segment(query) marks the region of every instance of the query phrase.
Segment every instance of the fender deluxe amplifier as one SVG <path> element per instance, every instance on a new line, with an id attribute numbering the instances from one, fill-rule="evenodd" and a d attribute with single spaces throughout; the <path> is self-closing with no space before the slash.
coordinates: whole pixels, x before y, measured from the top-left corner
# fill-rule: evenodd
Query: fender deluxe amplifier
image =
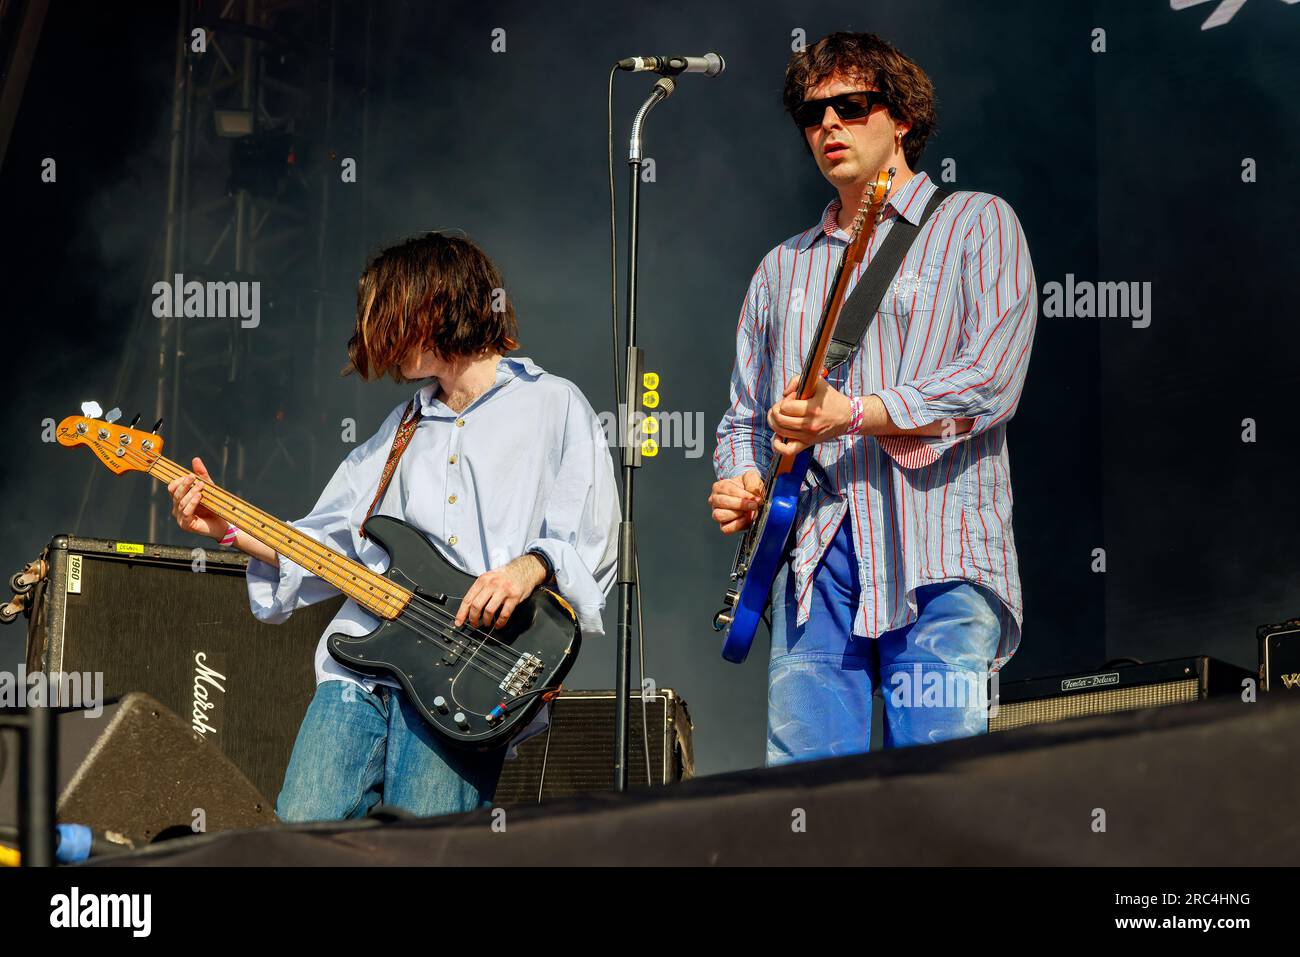
<path id="1" fill-rule="evenodd" d="M 990 709 L 989 732 L 1084 716 L 1140 709 L 1201 700 L 1217 694 L 1242 694 L 1244 680 L 1255 678 L 1251 671 L 1205 656 L 1144 664 L 1121 664 L 1090 673 L 1050 677 L 1002 684 L 997 691 L 996 709 Z"/>

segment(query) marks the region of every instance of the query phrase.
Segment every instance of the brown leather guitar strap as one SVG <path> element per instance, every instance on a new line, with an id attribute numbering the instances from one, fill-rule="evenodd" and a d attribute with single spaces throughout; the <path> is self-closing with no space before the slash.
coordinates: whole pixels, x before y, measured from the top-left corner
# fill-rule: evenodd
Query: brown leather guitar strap
<path id="1" fill-rule="evenodd" d="M 409 444 L 421 417 L 421 410 L 415 407 L 415 401 L 413 397 L 408 403 L 398 428 L 380 479 L 377 491 L 366 514 L 366 521 L 371 517 L 387 489 L 395 472 L 399 460 Z M 364 527 L 359 534 L 365 538 Z"/>

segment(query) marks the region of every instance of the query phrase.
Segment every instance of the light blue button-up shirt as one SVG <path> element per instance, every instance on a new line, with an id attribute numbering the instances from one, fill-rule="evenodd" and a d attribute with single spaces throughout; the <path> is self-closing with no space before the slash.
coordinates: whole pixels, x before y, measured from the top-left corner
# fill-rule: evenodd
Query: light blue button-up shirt
<path id="1" fill-rule="evenodd" d="M 435 397 L 439 387 L 436 379 L 416 392 L 422 417 L 376 513 L 399 517 L 420 530 L 451 564 L 474 577 L 536 549 L 545 553 L 555 570 L 555 587 L 574 607 L 584 637 L 603 634 L 601 611 L 614 579 L 620 514 L 614 468 L 602 425 L 584 396 L 572 382 L 546 372 L 526 357 L 501 358 L 495 384 L 459 414 Z M 393 409 L 376 432 L 346 457 L 307 516 L 288 524 L 377 572 L 387 569 L 389 558 L 379 545 L 359 535 L 406 405 L 405 401 Z M 292 611 L 339 593 L 333 586 L 281 555 L 278 568 L 253 558 L 248 564 L 247 581 L 251 610 L 258 619 L 276 624 L 285 620 Z M 328 652 L 325 639 L 330 634 L 363 635 L 377 628 L 380 621 L 349 598 L 323 633 L 315 654 L 316 681 L 347 680 L 372 691 L 377 683 L 398 687 L 396 682 L 361 675 L 337 663 Z"/>

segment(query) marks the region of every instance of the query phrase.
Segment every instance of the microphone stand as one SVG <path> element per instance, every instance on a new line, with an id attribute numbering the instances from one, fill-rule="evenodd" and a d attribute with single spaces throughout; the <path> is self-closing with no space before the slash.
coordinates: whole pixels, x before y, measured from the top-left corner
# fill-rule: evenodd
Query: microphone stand
<path id="1" fill-rule="evenodd" d="M 637 578 L 633 499 L 635 469 L 641 466 L 641 448 L 634 419 L 640 408 L 641 372 L 643 368 L 643 354 L 636 344 L 637 273 L 639 210 L 639 188 L 643 163 L 642 128 L 650 110 L 674 91 L 676 82 L 666 76 L 659 79 L 633 120 L 629 146 L 630 197 L 627 293 L 625 333 L 627 346 L 625 372 L 625 400 L 620 409 L 623 483 L 617 576 L 619 598 L 616 683 L 615 748 L 614 788 L 623 793 L 628 787 L 629 699 L 631 656 L 631 624 L 633 593 Z"/>

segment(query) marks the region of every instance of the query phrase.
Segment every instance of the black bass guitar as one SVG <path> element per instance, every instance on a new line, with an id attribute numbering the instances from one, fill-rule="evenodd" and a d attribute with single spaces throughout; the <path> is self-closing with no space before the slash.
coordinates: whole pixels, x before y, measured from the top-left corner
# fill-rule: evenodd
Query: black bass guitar
<path id="1" fill-rule="evenodd" d="M 526 725 L 558 687 L 576 659 L 582 638 L 573 609 L 558 593 L 541 587 L 515 609 L 507 623 L 498 630 L 455 625 L 456 609 L 475 578 L 451 566 L 416 528 L 398 519 L 377 514 L 364 523 L 365 535 L 385 549 L 390 559 L 387 571 L 378 574 L 215 485 L 204 485 L 200 501 L 218 516 L 335 587 L 381 620 L 378 628 L 364 636 L 331 635 L 326 641 L 330 654 L 345 666 L 368 675 L 395 679 L 437 734 L 458 745 L 481 749 L 501 746 Z M 166 483 L 191 472 L 161 455 L 163 441 L 158 435 L 82 415 L 65 418 L 58 426 L 57 439 L 63 446 L 87 445 L 115 475 L 138 470 Z"/>

